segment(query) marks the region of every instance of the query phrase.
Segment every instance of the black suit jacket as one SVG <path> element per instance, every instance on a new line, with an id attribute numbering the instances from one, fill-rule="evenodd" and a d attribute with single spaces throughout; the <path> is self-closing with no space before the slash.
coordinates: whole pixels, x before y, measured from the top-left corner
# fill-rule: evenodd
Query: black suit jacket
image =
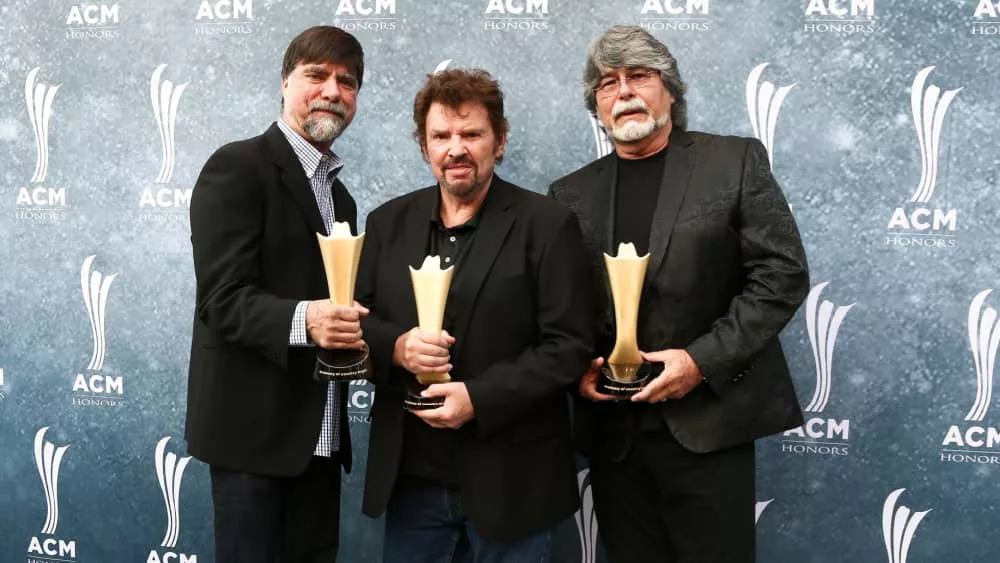
<path id="1" fill-rule="evenodd" d="M 313 380 L 315 348 L 288 346 L 291 321 L 298 301 L 329 298 L 316 232 L 327 233 L 310 185 L 301 164 L 281 130 L 274 124 L 263 135 L 226 145 L 209 157 L 193 190 L 190 213 L 196 287 L 196 302 L 189 374 L 186 431 L 189 452 L 203 462 L 239 471 L 264 475 L 291 476 L 304 472 L 312 456 L 319 435 L 326 396 L 326 384 Z M 349 222 L 356 229 L 356 205 L 339 179 L 332 187 L 336 220 Z M 343 383 L 340 394 L 341 460 L 349 471 L 351 448 L 346 413 L 347 388 Z"/>
<path id="2" fill-rule="evenodd" d="M 587 367 L 593 344 L 589 277 L 580 231 L 575 216 L 555 202 L 494 177 L 482 209 L 481 220 L 471 247 L 447 301 L 445 325 L 456 339 L 451 351 L 452 379 L 466 383 L 475 411 L 475 418 L 459 430 L 458 478 L 465 508 L 478 533 L 494 541 L 507 541 L 555 524 L 576 511 L 578 500 L 566 390 Z M 408 266 L 421 266 L 429 237 L 431 211 L 439 195 L 436 185 L 390 201 L 369 214 L 357 286 L 357 299 L 372 311 L 361 323 L 370 348 L 377 394 L 374 405 L 364 502 L 364 513 L 374 517 L 385 511 L 398 475 L 403 444 L 404 416 L 412 416 L 402 410 L 404 385 L 414 377 L 391 361 L 395 339 L 418 324 Z"/>
<path id="3" fill-rule="evenodd" d="M 686 348 L 707 381 L 680 400 L 669 400 L 656 406 L 679 443 L 693 452 L 712 452 L 800 425 L 802 417 L 778 336 L 807 294 L 809 287 L 805 255 L 793 217 L 777 183 L 771 174 L 765 149 L 757 140 L 674 130 L 669 141 L 663 177 L 649 240 L 650 258 L 640 304 L 638 335 L 641 349 L 650 351 L 671 348 Z M 617 254 L 613 247 L 615 190 L 628 188 L 616 185 L 618 156 L 613 153 L 553 183 L 549 194 L 575 211 L 584 233 L 592 275 L 601 290 L 595 302 L 600 355 L 606 357 L 614 342 L 614 314 L 602 253 Z M 588 454 L 603 459 L 620 459 L 628 450 L 636 416 L 632 404 L 598 404 L 580 400 L 577 441 Z"/>

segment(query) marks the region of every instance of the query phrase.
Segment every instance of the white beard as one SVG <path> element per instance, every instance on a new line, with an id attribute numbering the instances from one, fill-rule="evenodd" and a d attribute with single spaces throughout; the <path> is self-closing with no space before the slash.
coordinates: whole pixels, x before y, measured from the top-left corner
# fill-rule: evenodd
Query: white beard
<path id="1" fill-rule="evenodd" d="M 669 114 L 665 114 L 656 120 L 648 113 L 647 118 L 641 121 L 629 120 L 620 126 L 614 126 L 608 134 L 614 141 L 626 143 L 638 141 L 646 138 L 658 131 L 668 124 L 670 120 Z"/>

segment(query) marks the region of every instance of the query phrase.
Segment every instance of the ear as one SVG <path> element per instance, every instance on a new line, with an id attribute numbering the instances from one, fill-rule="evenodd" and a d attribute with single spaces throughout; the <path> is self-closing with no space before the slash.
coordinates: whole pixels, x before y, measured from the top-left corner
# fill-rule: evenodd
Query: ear
<path id="1" fill-rule="evenodd" d="M 494 158 L 501 158 L 504 156 L 507 140 L 507 134 L 503 133 L 498 141 L 497 146 L 494 152 Z"/>

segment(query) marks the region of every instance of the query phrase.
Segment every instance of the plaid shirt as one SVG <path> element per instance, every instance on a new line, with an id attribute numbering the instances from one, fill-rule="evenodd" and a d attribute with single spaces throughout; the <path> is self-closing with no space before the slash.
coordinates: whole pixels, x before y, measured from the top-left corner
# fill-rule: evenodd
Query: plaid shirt
<path id="1" fill-rule="evenodd" d="M 309 181 L 328 234 L 332 229 L 335 219 L 332 192 L 333 183 L 343 166 L 342 160 L 331 151 L 324 154 L 319 151 L 279 118 L 277 125 L 291 145 Z M 317 456 L 329 457 L 340 448 L 339 386 L 335 383 L 329 383 L 320 434 L 314 453 Z M 306 309 L 309 301 L 300 301 L 297 306 L 292 320 L 289 342 L 290 346 L 310 346 L 306 326 Z"/>

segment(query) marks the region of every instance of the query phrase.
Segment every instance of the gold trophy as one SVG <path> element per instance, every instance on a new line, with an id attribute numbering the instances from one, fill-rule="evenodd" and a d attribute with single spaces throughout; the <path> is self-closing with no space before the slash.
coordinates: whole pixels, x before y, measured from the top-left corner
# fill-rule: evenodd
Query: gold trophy
<path id="1" fill-rule="evenodd" d="M 354 303 L 354 293 L 359 261 L 365 235 L 352 236 L 349 224 L 345 222 L 335 222 L 329 236 L 317 234 L 331 300 L 334 305 L 349 307 Z M 348 381 L 365 378 L 367 374 L 367 361 L 369 352 L 367 344 L 361 349 L 319 349 L 313 378 L 322 381 Z"/>
<path id="2" fill-rule="evenodd" d="M 638 310 L 645 275 L 649 259 L 649 253 L 639 258 L 633 243 L 619 243 L 617 258 L 604 253 L 604 258 L 609 279 L 615 312 L 616 330 L 616 343 L 605 364 L 597 384 L 597 390 L 602 393 L 625 399 L 638 392 L 649 381 L 652 370 L 651 365 L 643 360 L 638 347 L 637 335 Z"/>
<path id="3" fill-rule="evenodd" d="M 454 265 L 442 270 L 440 256 L 426 256 L 423 263 L 419 269 L 410 268 L 411 279 L 413 287 L 418 319 L 418 325 L 421 330 L 437 333 L 442 333 L 443 319 L 448 295 L 454 272 Z M 444 397 L 424 397 L 420 394 L 430 384 L 450 382 L 452 377 L 447 373 L 415 373 L 415 384 L 410 385 L 404 403 L 404 408 L 408 410 L 425 410 L 439 407 L 444 404 Z"/>

